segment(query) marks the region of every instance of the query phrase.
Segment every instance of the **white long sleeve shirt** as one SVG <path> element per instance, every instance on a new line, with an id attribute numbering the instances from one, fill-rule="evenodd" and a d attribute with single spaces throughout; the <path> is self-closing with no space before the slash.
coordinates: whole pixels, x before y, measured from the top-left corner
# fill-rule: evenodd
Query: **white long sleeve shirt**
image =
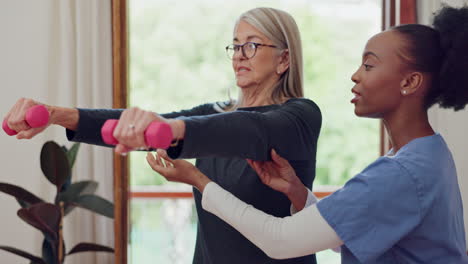
<path id="1" fill-rule="evenodd" d="M 278 259 L 283 259 L 303 256 L 327 249 L 331 248 L 335 248 L 343 244 L 343 243 L 334 231 L 320 214 L 315 204 L 317 200 L 313 194 L 309 191 L 306 207 L 298 213 L 292 206 L 291 211 L 294 215 L 282 218 L 271 216 L 245 203 L 223 189 L 215 183 L 211 181 L 205 188 L 203 193 L 202 204 L 204 209 L 214 214 L 235 228 L 270 257 Z"/>

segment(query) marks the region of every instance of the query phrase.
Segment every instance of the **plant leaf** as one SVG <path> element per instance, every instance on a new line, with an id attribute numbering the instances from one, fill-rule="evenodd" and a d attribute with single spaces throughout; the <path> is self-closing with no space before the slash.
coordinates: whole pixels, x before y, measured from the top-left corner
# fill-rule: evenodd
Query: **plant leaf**
<path id="1" fill-rule="evenodd" d="M 16 199 L 18 203 L 19 203 L 22 208 L 27 208 L 31 205 L 30 204 L 18 199 Z"/>
<path id="2" fill-rule="evenodd" d="M 45 239 L 43 240 L 42 249 L 42 257 L 44 261 L 48 264 L 57 264 L 58 244 L 58 240 L 56 241 L 51 240 L 51 237 L 43 232 Z M 66 252 L 66 245 L 65 241 L 62 240 L 63 244 L 62 248 L 64 253 Z"/>
<path id="3" fill-rule="evenodd" d="M 28 208 L 23 208 L 18 211 L 18 216 L 26 222 L 31 225 L 51 236 L 51 237 L 55 242 L 58 237 L 58 232 L 60 221 L 60 208 L 54 204 L 44 203 L 39 203 L 32 206 Z"/>
<path id="4" fill-rule="evenodd" d="M 69 151 L 66 146 L 62 146 L 62 148 L 65 152 L 70 166 L 70 170 L 73 168 L 76 158 L 78 150 L 79 150 L 80 143 L 75 143 Z M 73 174 L 70 174 L 70 175 L 64 183 L 60 189 L 58 193 L 66 192 L 67 190 L 71 184 Z M 58 194 L 57 195 L 55 201 L 56 204 L 60 203 L 59 202 L 58 198 Z M 71 211 L 71 210 L 72 209 L 68 210 Z"/>
<path id="5" fill-rule="evenodd" d="M 59 197 L 59 201 L 70 202 L 81 196 L 79 195 L 92 194 L 96 191 L 98 184 L 96 181 L 88 180 L 90 181 L 82 181 L 71 184 L 67 191 L 60 193 Z"/>
<path id="6" fill-rule="evenodd" d="M 73 208 L 75 208 L 74 204 L 72 202 L 76 200 L 79 196 L 87 194 L 94 194 L 97 188 L 98 184 L 98 183 L 94 181 L 79 181 L 81 182 L 77 182 L 70 185 L 67 190 L 59 194 L 58 197 L 57 202 L 63 201 L 65 204 L 65 215 L 72 211 Z"/>
<path id="7" fill-rule="evenodd" d="M 44 201 L 28 191 L 18 186 L 10 184 L 4 183 L 0 183 L 0 191 L 13 196 L 16 198 L 23 208 L 25 204 L 27 208 L 28 207 L 33 204 L 44 202 Z"/>
<path id="8" fill-rule="evenodd" d="M 26 252 L 12 247 L 6 246 L 0 246 L 0 249 L 11 253 L 22 257 L 28 259 L 32 261 L 32 263 L 45 264 L 46 264 L 42 259 L 38 257 Z"/>
<path id="9" fill-rule="evenodd" d="M 69 162 L 70 168 L 74 168 L 73 167 L 75 163 L 78 151 L 80 147 L 80 143 L 74 143 L 70 149 L 66 152 L 67 158 Z"/>
<path id="10" fill-rule="evenodd" d="M 112 203 L 105 199 L 95 195 L 83 195 L 78 197 L 77 198 L 77 199 L 73 201 L 73 204 L 79 207 L 84 208 L 90 210 L 94 212 L 110 218 L 114 218 L 114 206 Z"/>
<path id="11" fill-rule="evenodd" d="M 61 146 L 64 151 L 67 152 L 68 152 L 68 148 L 67 147 L 63 145 L 64 146 Z"/>
<path id="12" fill-rule="evenodd" d="M 74 247 L 73 248 L 67 255 L 70 255 L 76 253 L 93 251 L 96 252 L 114 252 L 114 249 L 109 247 L 97 244 L 91 243 L 80 243 Z"/>
<path id="13" fill-rule="evenodd" d="M 57 190 L 61 190 L 62 185 L 71 177 L 71 171 L 68 159 L 66 154 L 62 147 L 52 141 L 48 141 L 43 145 L 40 158 L 41 162 L 41 168 L 44 174 L 48 180 L 52 183 L 57 186 Z"/>
<path id="14" fill-rule="evenodd" d="M 45 239 L 43 240 L 42 249 L 42 257 L 45 262 L 49 264 L 56 264 L 57 260 L 55 249 L 47 239 Z"/>
<path id="15" fill-rule="evenodd" d="M 60 190 L 57 194 L 55 198 L 55 204 L 58 204 L 59 200 L 58 201 L 60 193 L 62 193 L 68 190 L 68 189 L 72 183 L 71 182 L 71 178 L 70 176 L 62 186 L 60 189 Z"/>

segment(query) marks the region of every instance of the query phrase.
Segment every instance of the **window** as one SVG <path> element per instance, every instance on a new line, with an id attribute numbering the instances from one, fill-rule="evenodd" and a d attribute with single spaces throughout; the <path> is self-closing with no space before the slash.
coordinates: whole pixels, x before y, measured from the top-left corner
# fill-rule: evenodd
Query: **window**
<path id="1" fill-rule="evenodd" d="M 315 190 L 320 190 L 321 186 L 339 186 L 362 169 L 379 155 L 379 121 L 354 117 L 353 107 L 348 101 L 353 97 L 350 91 L 353 86 L 350 77 L 360 64 L 362 51 L 368 38 L 381 30 L 381 0 L 285 0 L 281 1 L 241 0 L 236 1 L 202 0 L 171 1 L 167 0 L 128 0 L 129 43 L 129 104 L 161 113 L 190 108 L 203 103 L 227 100 L 228 88 L 234 95 L 236 90 L 230 61 L 226 56 L 224 47 L 231 42 L 234 23 L 242 12 L 258 6 L 268 6 L 285 10 L 294 16 L 301 32 L 304 55 L 305 96 L 316 102 L 322 110 L 323 122 L 317 157 L 317 175 L 314 185 Z M 128 255 L 128 263 L 191 263 L 195 239 L 196 215 L 190 195 L 191 189 L 185 185 L 168 183 L 147 165 L 143 153 L 131 153 L 130 158 L 130 188 L 133 193 L 130 202 L 130 229 Z M 317 254 L 320 263 L 339 263 L 339 255 L 329 251 Z"/>

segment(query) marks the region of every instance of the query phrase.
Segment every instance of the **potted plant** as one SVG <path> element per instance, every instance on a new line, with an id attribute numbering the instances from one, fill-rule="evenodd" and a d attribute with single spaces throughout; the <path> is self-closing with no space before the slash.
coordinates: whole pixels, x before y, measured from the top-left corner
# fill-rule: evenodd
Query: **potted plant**
<path id="1" fill-rule="evenodd" d="M 63 264 L 66 256 L 78 253 L 91 251 L 114 252 L 112 248 L 91 243 L 80 243 L 76 245 L 67 253 L 63 237 L 62 229 L 64 217 L 77 207 L 81 207 L 110 218 L 114 218 L 114 207 L 112 203 L 94 194 L 97 188 L 98 183 L 94 181 L 81 181 L 72 183 L 72 175 L 71 170 L 74 164 L 79 148 L 79 143 L 75 144 L 69 149 L 52 141 L 47 141 L 42 148 L 40 158 L 41 169 L 47 180 L 56 186 L 57 193 L 53 203 L 49 203 L 24 189 L 18 186 L 6 183 L 0 183 L 0 191 L 15 197 L 21 207 L 17 213 L 20 218 L 42 232 L 44 236 L 42 247 L 42 257 L 36 256 L 22 250 L 8 246 L 0 246 L 0 249 L 30 260 L 32 264 Z"/>

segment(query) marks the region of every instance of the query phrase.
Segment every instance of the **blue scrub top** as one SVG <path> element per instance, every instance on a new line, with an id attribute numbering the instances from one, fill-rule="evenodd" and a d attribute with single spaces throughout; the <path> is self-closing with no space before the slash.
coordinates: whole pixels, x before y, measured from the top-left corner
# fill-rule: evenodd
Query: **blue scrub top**
<path id="1" fill-rule="evenodd" d="M 344 243 L 342 247 L 342 264 L 369 263 L 468 263 L 466 248 L 462 202 L 458 184 L 456 169 L 451 153 L 440 134 L 415 139 L 404 146 L 394 155 L 381 157 L 349 181 L 343 188 L 322 200 L 317 205 L 321 214 L 338 235 Z"/>

